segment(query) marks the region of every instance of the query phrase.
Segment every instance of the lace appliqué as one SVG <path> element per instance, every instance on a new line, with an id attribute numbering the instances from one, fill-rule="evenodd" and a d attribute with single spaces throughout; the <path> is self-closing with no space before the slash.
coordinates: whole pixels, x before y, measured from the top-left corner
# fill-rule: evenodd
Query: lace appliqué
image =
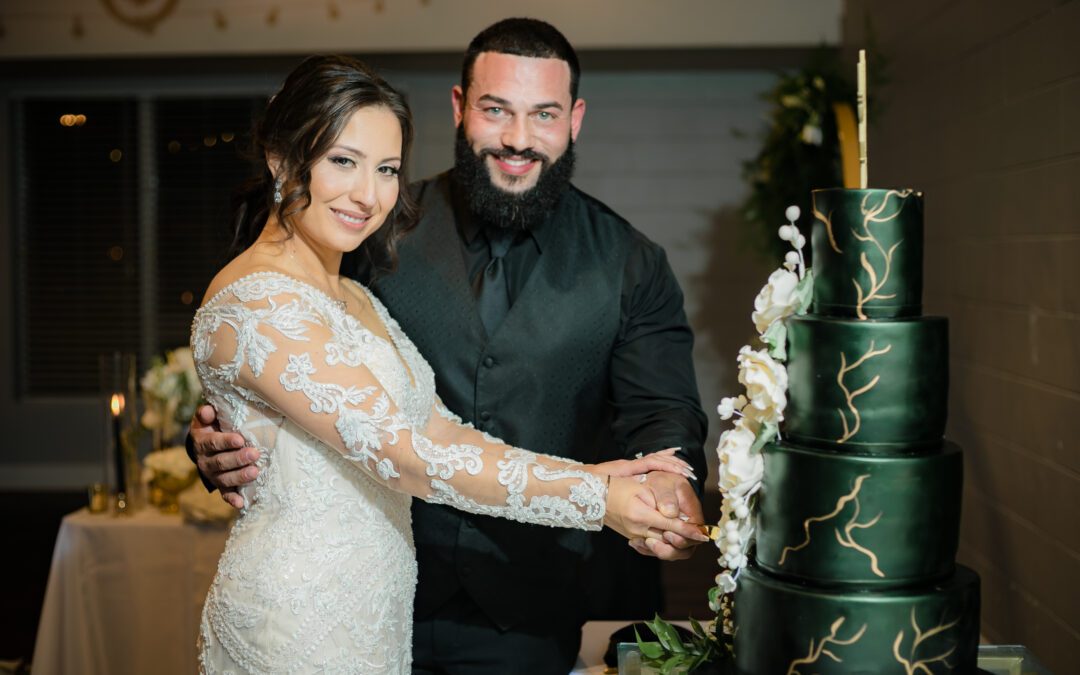
<path id="1" fill-rule="evenodd" d="M 597 531 L 601 529 L 606 507 L 606 487 L 599 478 L 583 470 L 566 468 L 552 469 L 538 462 L 536 453 L 512 447 L 505 455 L 505 459 L 496 463 L 499 468 L 498 482 L 507 488 L 506 506 L 485 505 L 462 495 L 452 486 L 437 478 L 430 483 L 435 492 L 426 501 L 447 505 L 469 512 L 510 519 L 520 522 Z M 541 481 L 553 481 L 567 479 L 580 479 L 570 489 L 568 498 L 549 495 L 537 495 L 526 501 L 525 492 L 530 475 Z"/>
<path id="2" fill-rule="evenodd" d="M 422 435 L 416 433 L 413 437 L 414 452 L 427 464 L 426 472 L 428 476 L 437 476 L 445 481 L 451 479 L 457 471 L 465 470 L 469 475 L 477 475 L 483 470 L 483 463 L 481 457 L 484 451 L 478 446 L 466 444 L 437 445 Z"/>
<path id="3" fill-rule="evenodd" d="M 379 390 L 374 385 L 361 388 L 327 383 L 318 383 L 309 378 L 316 370 L 308 353 L 297 355 L 289 355 L 289 362 L 279 379 L 285 390 L 291 392 L 300 391 L 311 401 L 310 410 L 314 413 L 339 414 L 335 426 L 349 452 L 348 457 L 367 466 L 369 460 L 375 462 L 377 473 L 385 480 L 400 475 L 389 458 L 379 458 L 375 452 L 382 449 L 384 441 L 393 445 L 399 442 L 399 431 L 408 430 L 411 426 L 398 414 L 390 415 L 390 401 L 385 392 L 379 392 L 369 412 L 357 407 L 363 404 Z"/>

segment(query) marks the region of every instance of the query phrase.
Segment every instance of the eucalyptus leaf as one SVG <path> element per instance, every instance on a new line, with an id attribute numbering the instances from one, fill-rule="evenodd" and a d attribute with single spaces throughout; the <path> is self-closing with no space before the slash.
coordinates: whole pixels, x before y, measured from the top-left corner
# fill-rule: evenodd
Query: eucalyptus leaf
<path id="1" fill-rule="evenodd" d="M 677 654 L 685 653 L 685 648 L 678 633 L 672 625 L 657 616 L 652 622 L 645 622 L 656 634 L 662 645 L 671 652 Z"/>
<path id="2" fill-rule="evenodd" d="M 709 635 L 697 620 L 692 617 L 688 617 L 690 622 L 693 630 L 696 635 L 706 639 L 706 641 L 709 637 Z"/>
<path id="3" fill-rule="evenodd" d="M 654 642 L 647 642 L 643 641 L 635 626 L 634 632 L 637 644 L 640 651 L 647 659 L 654 660 L 662 658 L 667 651 L 658 643 Z"/>
<path id="4" fill-rule="evenodd" d="M 675 668 L 685 665 L 686 659 L 682 654 L 673 656 L 664 662 L 661 667 L 660 670 L 661 675 L 668 675 L 671 673 L 675 672 Z"/>

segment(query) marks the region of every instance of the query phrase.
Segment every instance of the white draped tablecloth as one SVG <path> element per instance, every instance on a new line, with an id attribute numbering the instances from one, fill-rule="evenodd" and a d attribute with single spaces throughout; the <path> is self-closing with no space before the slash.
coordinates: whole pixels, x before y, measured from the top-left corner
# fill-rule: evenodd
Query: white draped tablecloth
<path id="1" fill-rule="evenodd" d="M 115 517 L 110 514 L 91 514 L 85 509 L 64 516 L 56 542 L 38 632 L 32 667 L 35 675 L 146 675 L 192 674 L 197 671 L 195 643 L 203 603 L 228 533 L 228 527 L 187 524 L 178 515 L 167 515 L 146 508 L 130 516 Z"/>

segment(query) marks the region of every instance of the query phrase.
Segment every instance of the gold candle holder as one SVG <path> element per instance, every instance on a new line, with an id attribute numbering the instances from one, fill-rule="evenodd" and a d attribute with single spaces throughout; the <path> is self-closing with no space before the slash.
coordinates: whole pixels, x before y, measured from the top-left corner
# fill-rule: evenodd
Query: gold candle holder
<path id="1" fill-rule="evenodd" d="M 91 484 L 88 488 L 88 508 L 89 512 L 94 514 L 103 513 L 108 509 L 109 499 L 109 493 L 106 485 L 99 482 Z"/>

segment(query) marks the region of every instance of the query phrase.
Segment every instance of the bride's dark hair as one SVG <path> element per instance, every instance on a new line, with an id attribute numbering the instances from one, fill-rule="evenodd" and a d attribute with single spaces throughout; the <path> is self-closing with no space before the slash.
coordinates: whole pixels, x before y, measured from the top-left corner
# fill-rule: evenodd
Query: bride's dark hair
<path id="1" fill-rule="evenodd" d="M 234 234 L 231 253 L 235 256 L 255 242 L 268 218 L 273 214 L 291 237 L 289 217 L 307 208 L 311 202 L 310 185 L 311 169 L 331 148 L 356 110 L 371 106 L 385 107 L 398 118 L 402 135 L 402 162 L 398 177 L 400 185 L 398 200 L 383 226 L 367 238 L 356 253 L 356 270 L 367 282 L 397 266 L 396 246 L 401 237 L 415 226 L 418 209 L 408 189 L 407 167 L 414 131 L 410 109 L 401 94 L 361 62 L 345 56 L 314 56 L 306 59 L 289 74 L 279 91 L 271 98 L 263 115 L 253 126 L 250 150 L 260 167 L 258 176 L 245 183 L 234 196 Z M 268 156 L 281 161 L 279 173 L 284 179 L 280 203 L 273 202 L 274 178 L 266 164 Z"/>

